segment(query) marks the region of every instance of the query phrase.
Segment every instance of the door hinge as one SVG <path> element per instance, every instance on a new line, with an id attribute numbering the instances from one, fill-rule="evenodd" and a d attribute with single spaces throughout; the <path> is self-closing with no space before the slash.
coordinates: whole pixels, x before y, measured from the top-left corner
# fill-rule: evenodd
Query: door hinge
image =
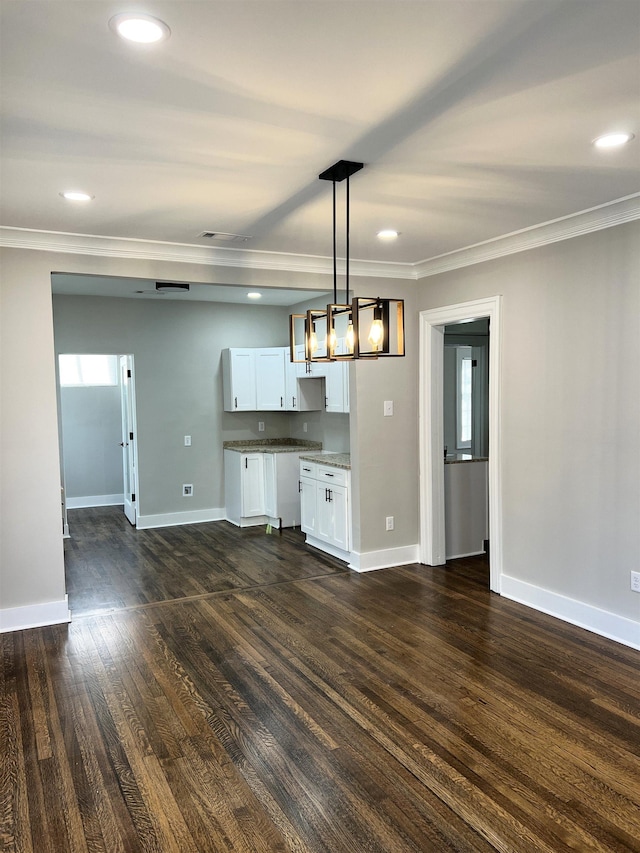
<path id="1" fill-rule="evenodd" d="M 473 368 L 477 367 L 478 363 L 477 359 L 472 359 L 472 368 Z"/>
<path id="2" fill-rule="evenodd" d="M 127 369 L 127 378 L 132 378 L 132 371 L 129 369 Z"/>
<path id="3" fill-rule="evenodd" d="M 135 502 L 136 498 L 136 497 L 135 493 L 132 493 L 131 498 L 131 502 Z"/>
<path id="4" fill-rule="evenodd" d="M 132 431 L 131 433 L 130 431 L 129 436 L 130 441 L 133 441 L 134 435 Z"/>

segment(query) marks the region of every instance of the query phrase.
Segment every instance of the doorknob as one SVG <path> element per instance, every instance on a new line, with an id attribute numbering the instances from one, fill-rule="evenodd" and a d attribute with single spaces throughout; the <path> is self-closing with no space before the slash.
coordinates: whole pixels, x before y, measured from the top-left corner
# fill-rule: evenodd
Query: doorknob
<path id="1" fill-rule="evenodd" d="M 120 441 L 119 446 L 124 447 L 129 445 L 129 442 L 121 442 Z"/>

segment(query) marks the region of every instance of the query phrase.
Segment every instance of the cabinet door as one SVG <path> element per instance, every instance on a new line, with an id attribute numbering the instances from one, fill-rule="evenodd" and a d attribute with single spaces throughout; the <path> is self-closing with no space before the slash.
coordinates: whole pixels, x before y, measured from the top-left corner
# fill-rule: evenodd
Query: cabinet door
<path id="1" fill-rule="evenodd" d="M 248 348 L 235 348 L 223 350 L 223 375 L 224 405 L 225 411 L 256 411 L 256 403 L 255 350 Z"/>
<path id="2" fill-rule="evenodd" d="M 317 508 L 316 493 L 318 486 L 317 481 L 301 477 L 300 482 L 301 527 L 302 531 L 312 535 L 316 535 L 316 526 Z"/>
<path id="3" fill-rule="evenodd" d="M 277 517 L 278 513 L 277 463 L 277 458 L 275 454 L 271 453 L 263 454 L 264 478 L 264 514 L 273 517 Z"/>
<path id="4" fill-rule="evenodd" d="M 285 385 L 284 356 L 283 348 L 275 347 L 256 350 L 256 387 L 257 411 L 284 411 Z"/>
<path id="5" fill-rule="evenodd" d="M 316 482 L 316 523 L 315 536 L 319 539 L 326 542 L 332 542 L 333 528 L 332 507 L 329 498 L 330 488 L 323 483 Z"/>
<path id="6" fill-rule="evenodd" d="M 241 471 L 242 483 L 242 517 L 250 517 L 264 514 L 264 471 L 263 467 L 264 459 L 264 454 L 243 454 L 243 459 Z"/>
<path id="7" fill-rule="evenodd" d="M 327 365 L 327 370 L 325 382 L 325 389 L 326 393 L 325 406 L 327 412 L 344 412 L 344 395 L 343 364 L 339 362 L 335 362 Z"/>
<path id="8" fill-rule="evenodd" d="M 348 518 L 348 492 L 346 487 L 342 486 L 335 486 L 329 488 L 329 502 L 331 506 L 332 533 L 331 543 L 337 547 L 345 551 L 350 551 L 350 542 Z"/>

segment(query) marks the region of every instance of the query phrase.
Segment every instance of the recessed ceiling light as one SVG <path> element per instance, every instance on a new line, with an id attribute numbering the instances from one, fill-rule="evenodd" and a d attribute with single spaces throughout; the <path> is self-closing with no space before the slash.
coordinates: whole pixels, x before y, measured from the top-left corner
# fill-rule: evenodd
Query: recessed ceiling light
<path id="1" fill-rule="evenodd" d="M 71 201 L 84 202 L 92 200 L 95 197 L 91 195 L 84 192 L 78 191 L 66 191 L 59 194 L 67 200 Z"/>
<path id="2" fill-rule="evenodd" d="M 257 292 L 249 292 L 248 294 L 247 292 L 247 297 L 251 299 L 260 299 L 262 295 L 261 293 Z"/>
<path id="3" fill-rule="evenodd" d="M 377 236 L 379 239 L 387 241 L 394 240 L 398 237 L 399 233 L 395 230 L 391 229 L 384 229 L 377 232 Z"/>
<path id="4" fill-rule="evenodd" d="M 608 148 L 617 147 L 625 144 L 634 138 L 634 134 L 627 132 L 621 132 L 619 133 L 612 133 L 600 136 L 593 141 L 593 143 L 596 147 L 603 148 Z"/>
<path id="5" fill-rule="evenodd" d="M 154 17 L 147 15 L 128 13 L 122 13 L 111 18 L 109 22 L 110 28 L 125 40 L 143 44 L 150 44 L 165 40 L 170 36 L 170 30 L 166 23 Z"/>

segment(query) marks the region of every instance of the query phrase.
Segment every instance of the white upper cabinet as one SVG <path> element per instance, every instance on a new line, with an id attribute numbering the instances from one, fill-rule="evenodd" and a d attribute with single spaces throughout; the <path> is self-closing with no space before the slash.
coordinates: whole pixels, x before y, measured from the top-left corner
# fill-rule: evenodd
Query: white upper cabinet
<path id="1" fill-rule="evenodd" d="M 250 348 L 235 348 L 222 351 L 224 411 L 255 411 L 257 407 L 256 390 L 255 355 L 255 350 Z"/>
<path id="2" fill-rule="evenodd" d="M 285 348 L 264 348 L 255 350 L 256 370 L 256 393 L 257 411 L 285 411 Z"/>
<path id="3" fill-rule="evenodd" d="M 223 350 L 222 356 L 225 411 L 318 411 L 324 408 L 324 392 L 320 378 L 299 380 L 298 369 L 301 365 L 291 362 L 288 347 L 271 347 L 267 348 L 234 348 Z"/>
<path id="4" fill-rule="evenodd" d="M 334 412 L 338 413 L 349 412 L 349 366 L 347 362 L 332 362 L 327 365 L 327 371 L 325 381 L 325 407 L 327 412 Z"/>

